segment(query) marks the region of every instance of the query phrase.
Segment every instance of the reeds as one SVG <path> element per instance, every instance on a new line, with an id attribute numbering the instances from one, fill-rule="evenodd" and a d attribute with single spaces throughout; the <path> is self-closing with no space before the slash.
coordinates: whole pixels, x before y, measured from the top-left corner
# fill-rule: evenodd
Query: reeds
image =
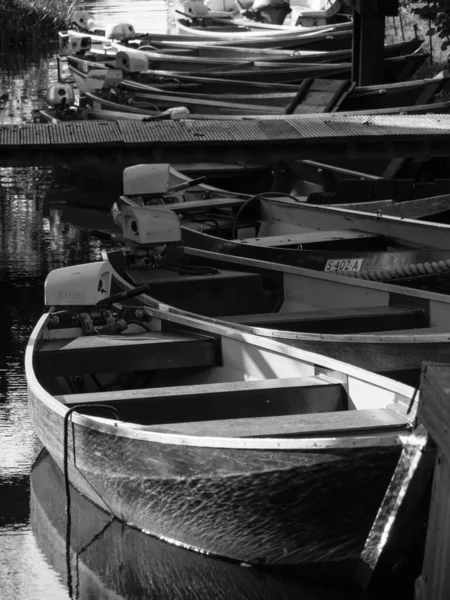
<path id="1" fill-rule="evenodd" d="M 66 29 L 69 22 L 69 17 L 72 7 L 66 0 L 0 0 L 0 52 L 6 52 L 16 48 L 29 49 L 44 48 L 57 43 L 57 32 L 62 29 Z"/>

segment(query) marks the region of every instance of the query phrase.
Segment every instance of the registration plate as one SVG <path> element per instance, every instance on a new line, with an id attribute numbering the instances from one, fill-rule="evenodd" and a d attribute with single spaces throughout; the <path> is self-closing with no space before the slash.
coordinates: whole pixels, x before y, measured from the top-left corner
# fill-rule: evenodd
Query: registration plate
<path id="1" fill-rule="evenodd" d="M 357 258 L 353 259 L 328 259 L 325 265 L 324 271 L 328 272 L 333 271 L 360 271 L 364 260 L 363 258 Z"/>

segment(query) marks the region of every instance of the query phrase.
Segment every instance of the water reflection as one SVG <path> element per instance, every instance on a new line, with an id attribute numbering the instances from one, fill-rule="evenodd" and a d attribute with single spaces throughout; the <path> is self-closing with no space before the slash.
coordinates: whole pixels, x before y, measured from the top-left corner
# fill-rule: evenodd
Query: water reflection
<path id="1" fill-rule="evenodd" d="M 30 333 L 43 309 L 43 282 L 49 270 L 62 266 L 95 259 L 99 256 L 99 247 L 87 234 L 67 225 L 56 235 L 50 230 L 50 220 L 43 216 L 43 207 L 49 191 L 54 187 L 55 175 L 52 170 L 36 168 L 24 169 L 0 168 L 0 183 L 2 187 L 2 200 L 0 204 L 0 298 L 2 309 L 0 324 L 0 475 L 0 481 L 28 473 L 39 445 L 33 433 L 28 412 L 25 381 L 23 371 L 23 354 Z"/>
<path id="2" fill-rule="evenodd" d="M 31 527 L 36 540 L 47 561 L 72 592 L 73 597 L 82 600 L 93 598 L 125 598 L 129 600 L 148 598 L 189 600 L 212 598 L 219 600 L 286 600 L 295 598 L 299 600 L 318 600 L 328 598 L 362 598 L 361 594 L 345 590 L 331 589 L 313 584 L 303 584 L 284 578 L 272 576 L 266 572 L 244 567 L 200 555 L 157 540 L 126 526 L 112 519 L 72 489 L 71 496 L 71 518 L 70 555 L 67 556 L 65 500 L 64 480 L 61 471 L 45 451 L 34 465 L 31 477 Z M 70 565 L 70 578 L 67 577 L 68 570 L 67 561 Z"/>
<path id="3" fill-rule="evenodd" d="M 56 55 L 57 41 L 55 38 L 55 52 L 46 56 L 37 55 L 33 50 L 26 52 L 14 52 L 0 56 L 0 113 L 0 123 L 10 124 L 15 123 L 32 122 L 32 113 L 34 108 L 44 108 L 46 92 L 49 85 L 57 81 Z M 93 0 L 85 2 L 81 0 L 76 0 L 73 4 L 75 8 L 89 11 L 94 15 L 96 26 L 103 28 L 113 22 L 128 22 L 134 25 L 135 29 L 140 32 L 166 32 L 169 25 L 166 2 L 162 0 L 129 0 L 125 3 L 117 0 Z"/>

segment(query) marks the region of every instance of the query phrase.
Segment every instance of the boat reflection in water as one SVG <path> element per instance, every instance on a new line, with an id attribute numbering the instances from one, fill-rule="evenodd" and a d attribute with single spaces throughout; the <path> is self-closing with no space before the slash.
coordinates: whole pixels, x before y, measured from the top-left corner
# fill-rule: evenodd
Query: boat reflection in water
<path id="1" fill-rule="evenodd" d="M 70 550 L 66 542 L 66 499 L 63 474 L 47 452 L 43 451 L 34 465 L 31 476 L 31 527 L 37 543 L 51 567 L 57 572 L 68 587 L 68 596 L 81 600 L 94 599 L 173 599 L 188 600 L 213 598 L 217 600 L 317 600 L 362 599 L 361 593 L 345 589 L 341 591 L 320 585 L 293 581 L 252 568 L 247 568 L 225 561 L 201 555 L 158 540 L 113 519 L 71 488 L 70 533 Z M 70 578 L 67 577 L 67 562 L 70 562 Z"/>

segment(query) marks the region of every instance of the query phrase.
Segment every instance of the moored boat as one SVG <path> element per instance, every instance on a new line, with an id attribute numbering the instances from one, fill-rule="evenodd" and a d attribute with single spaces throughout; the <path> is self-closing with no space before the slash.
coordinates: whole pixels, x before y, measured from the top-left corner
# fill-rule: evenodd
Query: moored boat
<path id="1" fill-rule="evenodd" d="M 450 301 L 448 295 L 369 280 L 348 278 L 332 272 L 321 272 L 294 266 L 246 258 L 184 246 L 182 262 L 178 256 L 169 253 L 159 266 L 162 270 L 152 268 L 155 263 L 151 253 L 147 254 L 144 247 L 136 249 L 131 245 L 122 250 L 110 250 L 106 255 L 122 280 L 123 289 L 134 289 L 137 285 L 150 284 L 154 298 L 175 308 L 169 310 L 194 311 L 213 322 L 225 320 L 244 332 L 267 337 L 310 351 L 324 354 L 379 373 L 389 373 L 392 377 L 416 383 L 424 355 L 433 360 L 443 360 L 450 355 L 450 332 L 448 325 L 450 314 Z M 245 292 L 227 282 L 227 297 L 215 295 L 212 277 L 191 276 L 197 266 L 202 269 L 232 269 L 260 276 L 259 287 L 255 284 L 251 294 L 247 291 L 248 305 L 241 309 L 233 303 L 236 297 Z M 185 265 L 186 276 L 173 275 L 174 268 L 182 273 Z"/>
<path id="2" fill-rule="evenodd" d="M 314 56 L 309 59 L 300 58 L 295 55 L 281 57 L 277 55 L 249 57 L 204 57 L 189 54 L 185 55 L 175 52 L 171 54 L 146 46 L 136 49 L 117 44 L 106 52 L 104 50 L 87 52 L 83 50 L 82 56 L 67 56 L 72 71 L 79 71 L 81 77 L 92 68 L 111 67 L 117 68 L 127 73 L 127 78 L 133 78 L 131 74 L 138 74 L 141 82 L 148 83 L 164 73 L 169 77 L 185 74 L 207 77 L 278 83 L 294 83 L 309 77 L 329 77 L 347 78 L 351 71 L 351 62 L 314 62 Z M 385 82 L 402 81 L 414 73 L 428 57 L 419 42 L 416 49 L 408 54 L 385 57 Z"/>
<path id="3" fill-rule="evenodd" d="M 384 535 L 396 529 L 397 507 L 393 499 L 407 491 L 412 478 L 422 469 L 426 438 L 414 427 L 415 407 L 408 409 L 414 392 L 410 387 L 348 365 L 189 315 L 175 314 L 159 303 L 131 302 L 142 289 L 126 296 L 109 295 L 117 282 L 108 261 L 53 271 L 46 281 L 45 304 L 52 308 L 37 323 L 27 347 L 25 362 L 31 417 L 38 436 L 73 485 L 94 503 L 138 529 L 189 548 L 272 569 L 351 578 L 368 557 L 385 550 Z M 253 277 L 227 274 L 253 286 Z"/>

